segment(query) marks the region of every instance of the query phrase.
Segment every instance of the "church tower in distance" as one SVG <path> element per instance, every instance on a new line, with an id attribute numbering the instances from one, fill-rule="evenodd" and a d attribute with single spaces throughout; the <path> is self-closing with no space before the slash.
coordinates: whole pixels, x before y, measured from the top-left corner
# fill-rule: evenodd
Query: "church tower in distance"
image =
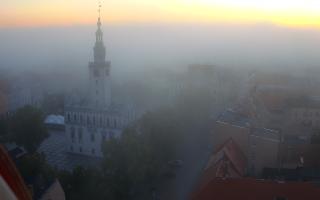
<path id="1" fill-rule="evenodd" d="M 89 68 L 90 90 L 90 103 L 93 107 L 100 108 L 108 108 L 111 104 L 111 85 L 110 70 L 111 66 L 110 61 L 106 61 L 106 49 L 104 45 L 103 38 L 103 33 L 101 29 L 101 21 L 99 16 L 97 24 L 98 28 L 96 32 L 96 41 L 94 47 L 94 61 L 89 63 Z"/>

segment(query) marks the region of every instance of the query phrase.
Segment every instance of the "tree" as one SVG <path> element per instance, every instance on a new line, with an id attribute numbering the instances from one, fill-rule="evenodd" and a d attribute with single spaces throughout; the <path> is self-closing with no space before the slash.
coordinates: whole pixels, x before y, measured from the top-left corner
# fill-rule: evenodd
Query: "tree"
<path id="1" fill-rule="evenodd" d="M 24 147 L 29 153 L 33 153 L 36 151 L 43 140 L 48 137 L 48 133 L 46 128 L 44 124 L 44 118 L 41 110 L 31 106 L 26 106 L 16 111 L 10 119 L 9 127 L 10 135 L 10 140 L 15 143 Z"/>
<path id="2" fill-rule="evenodd" d="M 59 178 L 61 182 L 64 189 L 66 195 L 66 199 L 73 200 L 83 200 L 92 199 L 96 200 L 113 199 L 117 199 L 112 197 L 110 192 L 111 184 L 101 175 L 101 171 L 97 169 L 93 169 L 87 168 L 77 167 L 72 172 L 64 171 L 59 172 Z"/>
<path id="3" fill-rule="evenodd" d="M 28 154 L 17 160 L 17 166 L 21 174 L 25 179 L 29 179 L 31 177 L 37 177 L 41 176 L 44 179 L 49 182 L 53 180 L 55 175 L 54 169 L 50 167 L 48 163 L 47 163 L 44 154 L 35 153 L 33 154 Z"/>
<path id="4" fill-rule="evenodd" d="M 178 145 L 182 138 L 181 125 L 174 112 L 170 109 L 161 109 L 156 111 L 147 113 L 136 123 L 124 131 L 121 139 L 113 139 L 106 142 L 103 146 L 104 159 L 103 164 L 103 174 L 109 181 L 112 193 L 115 199 L 133 199 L 133 198 L 143 194 L 154 186 L 167 169 L 167 162 L 176 158 L 176 153 Z"/>
<path id="5" fill-rule="evenodd" d="M 19 171 L 22 176 L 28 185 L 32 185 L 33 193 L 36 196 L 42 193 L 44 188 L 45 188 L 54 181 L 55 177 L 56 177 L 56 173 L 52 167 L 46 162 L 45 157 L 43 154 L 35 153 L 33 154 L 29 154 L 25 155 L 17 160 L 16 159 L 16 164 Z"/>

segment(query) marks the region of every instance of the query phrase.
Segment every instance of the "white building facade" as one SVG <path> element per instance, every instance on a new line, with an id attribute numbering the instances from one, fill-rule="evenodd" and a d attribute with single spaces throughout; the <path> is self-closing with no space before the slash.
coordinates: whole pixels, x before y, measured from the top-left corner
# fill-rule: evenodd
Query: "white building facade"
<path id="1" fill-rule="evenodd" d="M 98 27 L 96 34 L 96 40 L 94 48 L 94 61 L 89 63 L 89 88 L 88 97 L 83 101 L 67 103 L 65 107 L 65 115 L 66 133 L 69 144 L 67 148 L 69 152 L 84 155 L 98 157 L 102 157 L 102 143 L 111 138 L 120 138 L 122 131 L 134 117 L 133 113 L 128 109 L 126 109 L 122 106 L 116 105 L 112 102 L 111 91 L 111 78 L 110 73 L 111 65 L 110 61 L 106 61 L 106 52 L 103 40 L 103 34 L 101 28 L 100 16 L 97 23 Z"/>

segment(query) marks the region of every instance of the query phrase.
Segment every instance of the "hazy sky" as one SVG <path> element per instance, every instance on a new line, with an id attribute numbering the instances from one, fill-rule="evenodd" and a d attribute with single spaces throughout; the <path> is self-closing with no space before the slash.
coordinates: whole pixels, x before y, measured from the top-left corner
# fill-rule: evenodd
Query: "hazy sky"
<path id="1" fill-rule="evenodd" d="M 210 63 L 223 66 L 239 67 L 244 66 L 284 68 L 299 68 L 319 66 L 320 60 L 318 49 L 320 45 L 320 0 L 108 0 L 104 0 L 102 11 L 104 38 L 107 49 L 107 56 L 113 63 L 113 72 L 129 69 L 133 70 L 157 67 L 171 68 L 196 63 Z M 92 60 L 92 48 L 94 44 L 98 4 L 98 0 L 0 0 L 0 68 L 8 68 L 12 69 L 60 67 L 64 69 L 76 69 L 80 72 L 86 72 L 88 60 Z"/>
<path id="2" fill-rule="evenodd" d="M 104 20 L 110 23 L 145 22 L 164 22 L 168 23 L 195 22 L 207 23 L 214 22 L 224 22 L 245 24 L 252 23 L 271 23 L 279 25 L 320 27 L 320 0 L 104 0 L 102 14 Z M 90 24 L 95 21 L 97 14 L 97 8 L 98 0 L 14 0 L 1 0 L 0 7 L 0 26 L 36 26 L 82 24 Z"/>

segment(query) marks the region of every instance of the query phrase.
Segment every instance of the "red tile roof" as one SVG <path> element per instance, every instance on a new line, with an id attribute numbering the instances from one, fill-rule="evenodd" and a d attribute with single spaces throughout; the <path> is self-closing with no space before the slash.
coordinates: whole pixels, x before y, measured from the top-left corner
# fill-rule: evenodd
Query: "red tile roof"
<path id="1" fill-rule="evenodd" d="M 15 165 L 4 148 L 4 147 L 0 145 L 0 174 L 14 193 L 19 200 L 32 200 L 32 199 L 31 195 L 17 169 Z"/>
<path id="2" fill-rule="evenodd" d="M 310 183 L 306 182 L 282 182 L 270 181 L 258 180 L 250 178 L 230 179 L 226 179 L 216 178 L 204 187 L 199 190 L 192 196 L 192 200 L 255 200 L 274 200 L 277 198 L 281 198 L 291 200 L 302 200 L 306 199 L 311 200 L 320 200 L 320 188 Z"/>
<path id="3" fill-rule="evenodd" d="M 247 163 L 247 159 L 245 155 L 235 141 L 231 138 L 224 143 L 219 147 L 218 147 L 210 158 L 206 168 L 207 169 L 213 165 L 215 165 L 219 159 L 223 156 L 225 160 L 229 162 L 230 164 L 235 170 L 240 177 L 244 176 L 246 171 Z"/>
<path id="4" fill-rule="evenodd" d="M 246 157 L 234 140 L 231 138 L 224 143 L 219 147 L 215 151 L 210 158 L 205 168 L 202 176 L 199 182 L 198 187 L 199 188 L 205 187 L 210 181 L 218 177 L 230 177 L 237 178 L 244 177 L 246 173 L 247 161 Z"/>

